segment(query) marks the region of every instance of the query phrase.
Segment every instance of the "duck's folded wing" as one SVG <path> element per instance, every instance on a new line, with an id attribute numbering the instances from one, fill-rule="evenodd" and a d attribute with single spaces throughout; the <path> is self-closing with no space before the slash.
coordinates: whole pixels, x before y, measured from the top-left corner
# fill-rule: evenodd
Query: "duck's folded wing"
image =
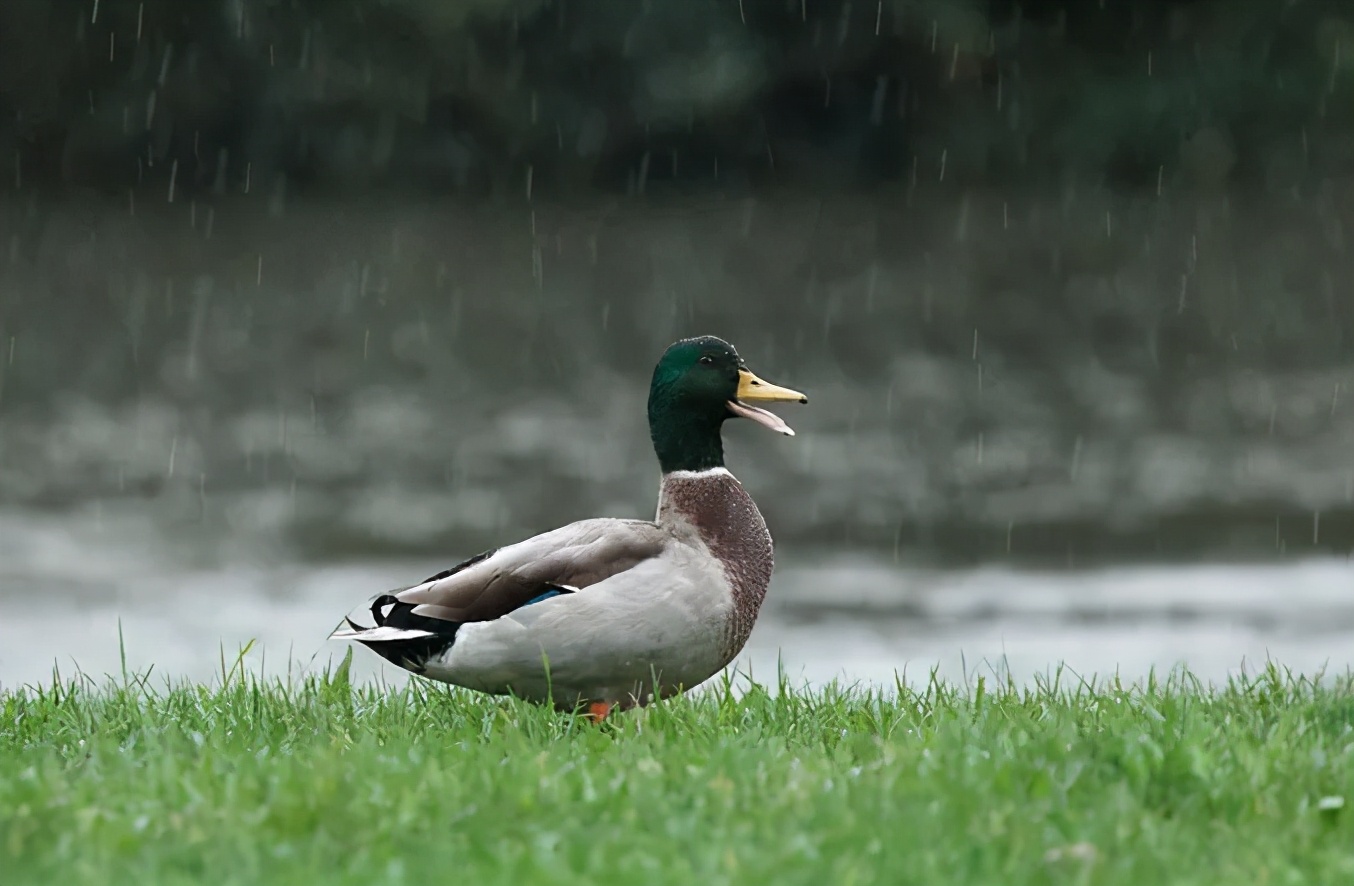
<path id="1" fill-rule="evenodd" d="M 371 628 L 360 625 L 361 610 L 348 617 L 347 628 L 332 633 L 334 639 L 381 640 L 370 631 L 385 628 L 392 638 L 415 639 L 411 634 L 449 636 L 460 624 L 494 620 L 524 606 L 561 594 L 576 593 L 662 554 L 672 537 L 653 523 L 627 520 L 599 519 L 578 522 L 513 545 L 480 554 L 417 585 L 377 597 L 370 605 Z"/>

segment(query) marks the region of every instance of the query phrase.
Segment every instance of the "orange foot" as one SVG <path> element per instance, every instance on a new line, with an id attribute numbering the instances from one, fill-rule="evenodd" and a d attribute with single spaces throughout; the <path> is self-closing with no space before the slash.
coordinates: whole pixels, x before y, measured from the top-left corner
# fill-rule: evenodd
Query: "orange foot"
<path id="1" fill-rule="evenodd" d="M 614 706 L 611 703 L 602 701 L 595 701 L 590 703 L 588 707 L 587 716 L 595 723 L 600 723 L 608 716 Z"/>

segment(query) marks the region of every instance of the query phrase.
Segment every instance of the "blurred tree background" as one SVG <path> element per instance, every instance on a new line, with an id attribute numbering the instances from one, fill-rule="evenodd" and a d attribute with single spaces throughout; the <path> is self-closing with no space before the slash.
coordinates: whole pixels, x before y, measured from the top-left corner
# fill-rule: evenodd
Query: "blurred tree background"
<path id="1" fill-rule="evenodd" d="M 5 0 L 0 9 L 0 503 L 37 509 L 136 501 L 166 525 L 275 532 L 313 554 L 409 550 L 457 554 L 593 513 L 643 514 L 655 483 L 641 410 L 652 360 L 678 334 L 723 334 L 766 376 L 811 391 L 811 407 L 786 416 L 803 432 L 792 442 L 730 435 L 732 468 L 756 488 L 779 538 L 803 552 L 857 547 L 921 559 L 1081 562 L 1118 558 L 1348 553 L 1354 546 L 1354 308 L 1346 230 L 1354 223 L 1354 4 L 1337 0 L 68 0 Z"/>

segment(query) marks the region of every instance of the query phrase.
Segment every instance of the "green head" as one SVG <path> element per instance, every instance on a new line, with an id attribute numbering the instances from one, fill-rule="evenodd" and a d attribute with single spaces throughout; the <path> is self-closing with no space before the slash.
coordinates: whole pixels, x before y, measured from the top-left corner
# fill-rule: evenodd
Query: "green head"
<path id="1" fill-rule="evenodd" d="M 793 432 L 780 418 L 766 410 L 750 405 L 750 401 L 789 401 L 807 403 L 805 394 L 765 382 L 752 373 L 730 344 L 711 335 L 678 341 L 667 348 L 654 370 L 648 402 L 650 434 L 663 473 L 681 470 L 697 471 L 723 466 L 721 424 L 730 417 L 746 417 L 780 433 L 793 436 Z"/>

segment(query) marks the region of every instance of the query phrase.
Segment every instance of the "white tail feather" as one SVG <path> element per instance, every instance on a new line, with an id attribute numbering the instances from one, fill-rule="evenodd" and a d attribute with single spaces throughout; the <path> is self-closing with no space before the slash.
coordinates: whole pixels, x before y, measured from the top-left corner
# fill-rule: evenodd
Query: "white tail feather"
<path id="1" fill-rule="evenodd" d="M 355 640 L 363 642 L 383 642 L 427 638 L 435 636 L 432 632 L 416 629 L 405 629 L 383 626 L 368 628 L 340 628 L 331 633 L 328 639 L 337 640 Z"/>

